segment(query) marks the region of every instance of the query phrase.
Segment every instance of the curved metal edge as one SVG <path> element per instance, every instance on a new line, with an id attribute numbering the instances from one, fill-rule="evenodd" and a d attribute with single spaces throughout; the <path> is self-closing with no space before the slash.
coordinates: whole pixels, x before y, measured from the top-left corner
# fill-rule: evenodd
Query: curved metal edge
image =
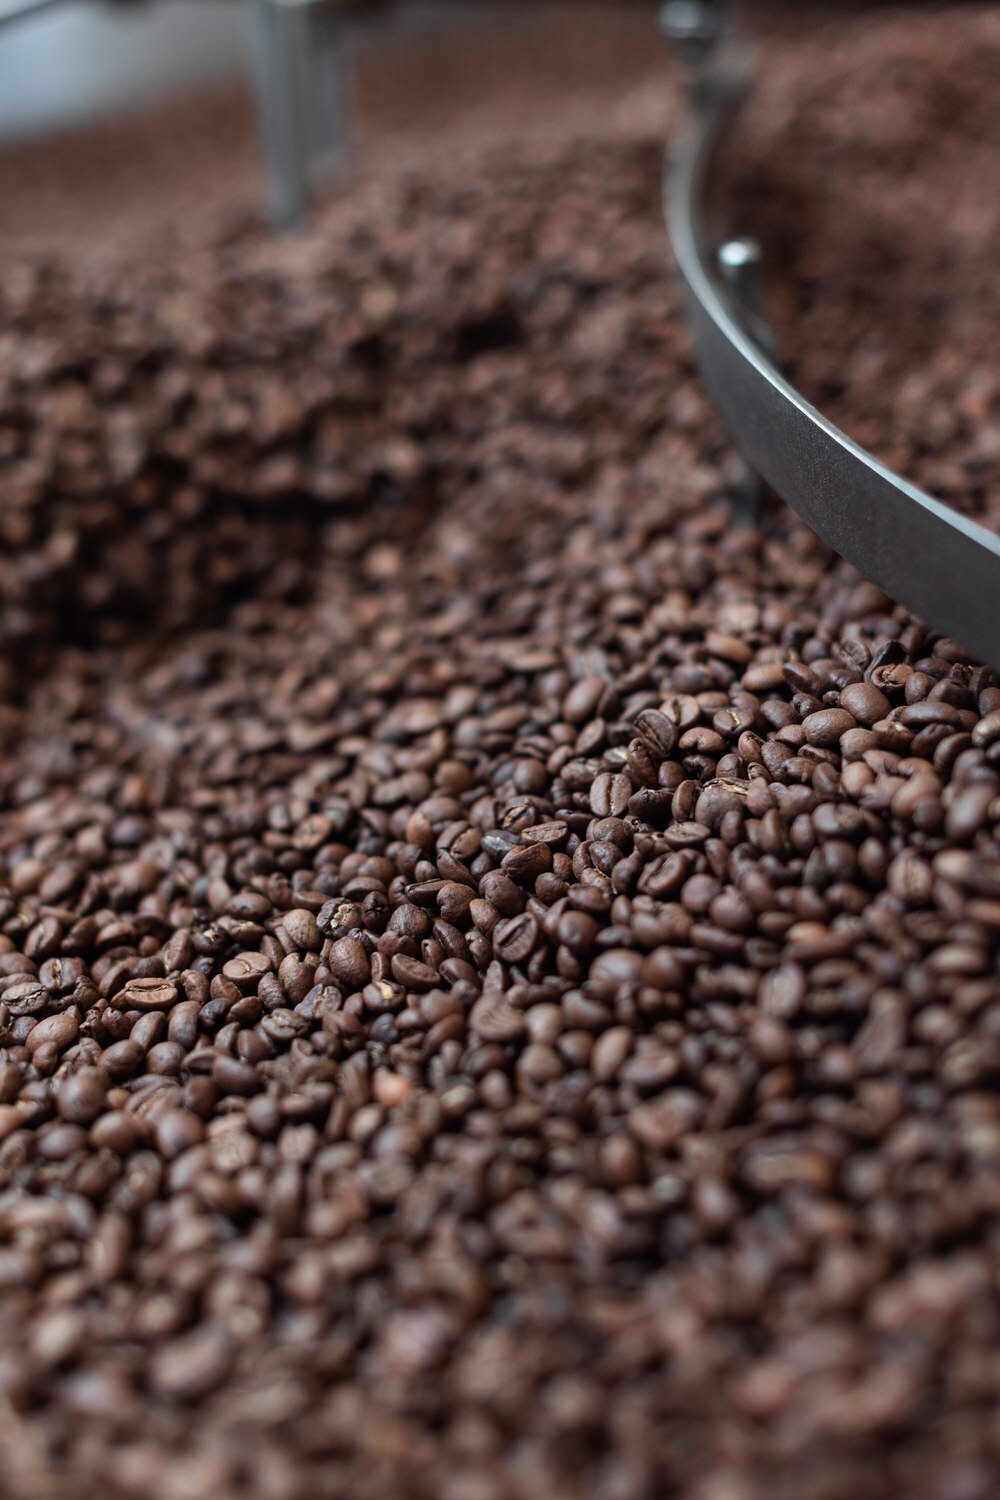
<path id="1" fill-rule="evenodd" d="M 52 8 L 63 0 L 0 0 L 0 26 L 27 18 Z"/>
<path id="2" fill-rule="evenodd" d="M 690 296 L 692 329 L 699 368 L 732 440 L 757 471 L 815 532 L 891 597 L 978 656 L 1000 668 L 1000 623 L 994 597 L 1000 578 L 1000 537 L 895 474 L 831 423 L 786 380 L 743 330 L 716 285 L 700 226 L 701 203 L 708 174 L 724 125 L 747 89 L 746 67 L 715 70 L 696 92 L 691 133 L 665 169 L 664 191 L 668 236 Z"/>

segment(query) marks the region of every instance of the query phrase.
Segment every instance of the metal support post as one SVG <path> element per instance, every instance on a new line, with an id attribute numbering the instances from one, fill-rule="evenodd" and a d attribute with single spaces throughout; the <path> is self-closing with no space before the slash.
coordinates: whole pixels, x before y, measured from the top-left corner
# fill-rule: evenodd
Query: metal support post
<path id="1" fill-rule="evenodd" d="M 310 192 L 319 174 L 342 162 L 348 148 L 352 110 L 350 40 L 342 10 L 318 0 L 250 0 L 252 24 L 250 37 L 259 129 L 269 208 L 273 219 L 281 228 L 300 228 L 307 220 Z"/>

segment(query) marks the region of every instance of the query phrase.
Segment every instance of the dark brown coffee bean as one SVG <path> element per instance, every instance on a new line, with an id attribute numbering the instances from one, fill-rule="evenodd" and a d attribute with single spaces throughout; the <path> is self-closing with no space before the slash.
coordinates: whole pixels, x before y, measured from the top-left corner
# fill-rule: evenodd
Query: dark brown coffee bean
<path id="1" fill-rule="evenodd" d="M 602 1082 L 607 1082 L 618 1074 L 622 1064 L 632 1049 L 634 1038 L 630 1028 L 623 1026 L 610 1028 L 598 1038 L 591 1053 L 590 1068 L 595 1078 Z"/>
<path id="2" fill-rule="evenodd" d="M 186 1056 L 184 1049 L 177 1042 L 163 1041 L 151 1046 L 146 1055 L 146 1068 L 149 1073 L 167 1076 L 178 1076 L 185 1064 Z"/>
<path id="3" fill-rule="evenodd" d="M 247 1097 L 257 1092 L 262 1083 L 253 1067 L 236 1059 L 220 1055 L 214 1059 L 212 1066 L 212 1080 L 221 1094 L 233 1094 Z"/>
<path id="4" fill-rule="evenodd" d="M 175 1004 L 178 997 L 177 987 L 168 980 L 160 978 L 135 978 L 128 981 L 120 992 L 118 1002 L 121 1008 L 145 1011 L 166 1010 Z"/>
<path id="5" fill-rule="evenodd" d="M 494 908 L 504 916 L 514 916 L 522 909 L 524 902 L 524 895 L 511 877 L 501 870 L 491 871 L 484 875 L 480 883 L 481 896 Z"/>
<path id="6" fill-rule="evenodd" d="M 856 719 L 844 708 L 838 709 L 824 709 L 810 713 L 803 719 L 803 727 L 809 744 L 822 747 L 831 747 L 836 745 L 842 735 L 856 728 Z"/>
<path id="7" fill-rule="evenodd" d="M 28 1034 L 25 1043 L 29 1054 L 35 1059 L 44 1047 L 53 1047 L 57 1053 L 64 1051 L 76 1038 L 79 1031 L 79 1022 L 73 1012 L 62 1012 L 38 1021 Z"/>
<path id="8" fill-rule="evenodd" d="M 414 958 L 398 953 L 392 958 L 391 967 L 394 978 L 409 990 L 424 991 L 432 988 L 439 983 L 439 975 L 436 969 Z"/>
<path id="9" fill-rule="evenodd" d="M 220 1383 L 228 1372 L 235 1352 L 231 1340 L 222 1329 L 208 1325 L 163 1346 L 158 1352 L 150 1368 L 149 1378 L 154 1392 L 171 1400 L 194 1402 L 210 1394 Z"/>
<path id="10" fill-rule="evenodd" d="M 322 935 L 313 912 L 303 908 L 294 908 L 282 914 L 281 926 L 295 948 L 307 951 L 318 951 L 322 944 Z"/>
<path id="11" fill-rule="evenodd" d="M 33 1016 L 38 1015 L 48 1008 L 50 1003 L 49 992 L 43 984 L 34 979 L 24 979 L 16 978 L 5 987 L 2 994 L 2 1002 L 11 1016 Z"/>
<path id="12" fill-rule="evenodd" d="M 352 992 L 362 989 L 369 979 L 371 970 L 368 955 L 360 942 L 353 938 L 344 937 L 332 944 L 326 960 L 336 982 L 343 988 Z"/>
<path id="13" fill-rule="evenodd" d="M 636 730 L 653 754 L 664 760 L 669 760 L 677 744 L 678 736 L 677 724 L 669 717 L 655 709 L 646 709 L 636 716 L 635 723 Z"/>
<path id="14" fill-rule="evenodd" d="M 99 1115 L 91 1126 L 90 1138 L 97 1149 L 110 1151 L 119 1156 L 127 1156 L 137 1145 L 141 1137 L 142 1129 L 138 1121 L 132 1116 L 119 1110 Z"/>
<path id="15" fill-rule="evenodd" d="M 869 727 L 888 716 L 891 707 L 889 699 L 870 682 L 857 682 L 842 688 L 839 697 L 840 707 L 848 712 L 859 724 Z"/>
<path id="16" fill-rule="evenodd" d="M 485 994 L 474 1006 L 469 1018 L 470 1027 L 484 1042 L 510 1043 L 525 1034 L 525 1018 L 523 1013 L 502 999 Z"/>
<path id="17" fill-rule="evenodd" d="M 507 918 L 498 923 L 493 933 L 493 949 L 498 959 L 507 963 L 520 963 L 525 961 L 534 949 L 539 937 L 537 920 L 527 912 L 517 916 Z"/>
<path id="18" fill-rule="evenodd" d="M 517 885 L 532 887 L 536 879 L 551 868 L 552 858 L 551 851 L 545 843 L 538 842 L 515 846 L 502 859 L 502 869 Z"/>
<path id="19" fill-rule="evenodd" d="M 899 721 L 910 729 L 919 729 L 931 724 L 942 724 L 961 729 L 971 729 L 976 721 L 971 713 L 967 715 L 949 703 L 927 699 L 923 701 L 908 704 L 899 711 Z"/>
<path id="20" fill-rule="evenodd" d="M 170 1159 L 200 1143 L 204 1136 L 204 1127 L 202 1121 L 190 1111 L 179 1109 L 170 1109 L 158 1115 L 154 1129 L 157 1147 L 162 1155 Z"/>
<path id="21" fill-rule="evenodd" d="M 973 745 L 980 747 L 987 747 L 993 744 L 1000 736 L 1000 709 L 996 709 L 984 715 L 972 728 L 971 732 Z"/>
<path id="22" fill-rule="evenodd" d="M 103 1111 L 107 1086 L 96 1069 L 82 1069 L 62 1082 L 57 1093 L 57 1108 L 63 1119 L 75 1124 L 88 1125 Z"/>
<path id="23" fill-rule="evenodd" d="M 584 678 L 573 686 L 566 695 L 561 706 L 562 717 L 570 724 L 580 725 L 592 717 L 607 687 L 607 682 L 598 676 Z"/>
<path id="24" fill-rule="evenodd" d="M 242 992 L 254 990 L 262 978 L 271 972 L 273 966 L 271 959 L 260 953 L 244 952 L 231 959 L 223 966 L 222 975 Z"/>
<path id="25" fill-rule="evenodd" d="M 467 916 L 475 897 L 475 889 L 471 886 L 453 881 L 444 881 L 437 895 L 437 903 L 442 916 L 450 921 L 461 923 Z"/>

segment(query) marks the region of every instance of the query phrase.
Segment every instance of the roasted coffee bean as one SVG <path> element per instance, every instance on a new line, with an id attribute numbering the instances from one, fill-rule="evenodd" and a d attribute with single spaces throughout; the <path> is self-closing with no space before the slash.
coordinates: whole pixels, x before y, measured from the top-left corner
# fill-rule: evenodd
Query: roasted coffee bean
<path id="1" fill-rule="evenodd" d="M 273 966 L 272 959 L 261 953 L 245 952 L 226 962 L 222 969 L 222 977 L 234 985 L 241 991 L 247 991 L 255 989 L 262 978 L 271 972 Z"/>
<path id="2" fill-rule="evenodd" d="M 597 676 L 583 678 L 573 686 L 566 695 L 561 706 L 562 717 L 570 724 L 580 725 L 592 717 L 607 687 L 606 681 Z"/>
<path id="3" fill-rule="evenodd" d="M 972 729 L 971 733 L 972 743 L 978 747 L 987 747 L 993 744 L 1000 736 L 1000 710 L 994 710 L 985 715 Z"/>
<path id="4" fill-rule="evenodd" d="M 9 1016 L 35 1016 L 46 1010 L 50 1003 L 49 993 L 44 985 L 33 979 L 15 978 L 13 982 L 4 987 L 2 994 L 2 1003 Z"/>
<path id="5" fill-rule="evenodd" d="M 858 682 L 844 687 L 839 694 L 839 702 L 841 709 L 845 710 L 861 725 L 869 727 L 888 716 L 891 706 L 888 698 L 870 683 Z"/>
<path id="6" fill-rule="evenodd" d="M 332 944 L 326 960 L 336 982 L 344 989 L 354 991 L 362 989 L 370 977 L 370 963 L 367 953 L 359 941 L 353 938 L 341 938 Z"/>
<path id="7" fill-rule="evenodd" d="M 646 709 L 636 716 L 635 727 L 642 739 L 651 751 L 662 760 L 669 760 L 673 753 L 678 739 L 677 726 L 671 718 L 655 709 Z"/>
<path id="8" fill-rule="evenodd" d="M 550 869 L 552 861 L 551 851 L 544 841 L 514 846 L 502 859 L 502 869 L 516 884 L 523 886 L 533 886 L 536 879 Z"/>
<path id="9" fill-rule="evenodd" d="M 63 1119 L 76 1124 L 89 1125 L 102 1111 L 106 1094 L 106 1085 L 95 1068 L 85 1068 L 65 1079 L 59 1087 L 56 1101 L 58 1110 Z"/>
<path id="10" fill-rule="evenodd" d="M 628 777 L 623 774 L 613 774 L 605 772 L 596 777 L 592 785 L 589 796 L 590 806 L 595 815 L 600 818 L 611 816 L 620 817 L 627 811 L 629 801 L 634 789 Z"/>
<path id="11" fill-rule="evenodd" d="M 839 709 L 824 709 L 810 713 L 803 719 L 803 727 L 809 744 L 827 748 L 836 745 L 841 736 L 856 727 L 856 720 L 845 708 Z"/>
<path id="12" fill-rule="evenodd" d="M 538 940 L 539 933 L 536 919 L 528 913 L 503 919 L 495 928 L 493 934 L 493 948 L 498 960 L 509 963 L 521 963 L 532 953 Z"/>
<path id="13" fill-rule="evenodd" d="M 118 1005 L 125 1010 L 152 1011 L 166 1010 L 174 1005 L 178 997 L 177 987 L 166 979 L 160 978 L 136 978 L 128 981 L 119 992 Z"/>

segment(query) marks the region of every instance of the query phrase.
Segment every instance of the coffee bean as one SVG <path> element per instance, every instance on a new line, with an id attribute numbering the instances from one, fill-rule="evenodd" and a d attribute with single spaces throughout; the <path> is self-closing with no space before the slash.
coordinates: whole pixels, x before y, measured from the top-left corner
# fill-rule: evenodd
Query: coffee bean
<path id="1" fill-rule="evenodd" d="M 204 1138 L 204 1127 L 200 1119 L 189 1111 L 181 1109 L 169 1109 L 157 1116 L 154 1132 L 157 1146 L 164 1157 L 171 1159 L 199 1143 Z"/>
<path id="2" fill-rule="evenodd" d="M 654 709 L 646 709 L 636 716 L 635 723 L 636 730 L 653 754 L 664 760 L 669 760 L 677 744 L 678 734 L 676 724 L 664 714 Z"/>
<path id="3" fill-rule="evenodd" d="M 261 1086 L 261 1081 L 253 1067 L 234 1058 L 221 1055 L 212 1060 L 212 1078 L 220 1093 L 247 1096 L 254 1095 Z"/>
<path id="4" fill-rule="evenodd" d="M 451 921 L 461 922 L 467 915 L 475 899 L 475 887 L 453 881 L 445 881 L 437 893 L 437 903 L 443 917 Z"/>
<path id="5" fill-rule="evenodd" d="M 109 1150 L 120 1156 L 126 1156 L 132 1151 L 140 1139 L 141 1127 L 133 1117 L 121 1111 L 111 1111 L 96 1118 L 91 1128 L 90 1139 L 99 1150 Z"/>
<path id="6" fill-rule="evenodd" d="M 996 789 L 988 784 L 974 784 L 963 789 L 950 804 L 945 819 L 945 834 L 948 839 L 960 844 L 973 837 L 986 823 L 990 807 L 996 797 Z"/>
<path id="7" fill-rule="evenodd" d="M 630 1027 L 618 1026 L 605 1031 L 595 1044 L 591 1054 L 590 1065 L 593 1076 L 601 1082 L 606 1082 L 615 1077 L 632 1048 L 634 1038 Z"/>
<path id="8" fill-rule="evenodd" d="M 979 720 L 972 730 L 972 743 L 978 747 L 987 747 L 993 744 L 1000 736 L 1000 710 L 994 710 Z"/>
<path id="9" fill-rule="evenodd" d="M 579 725 L 584 723 L 593 716 L 608 684 L 597 676 L 582 678 L 567 694 L 561 706 L 562 717 L 570 724 Z"/>
<path id="10" fill-rule="evenodd" d="M 311 911 L 301 908 L 295 908 L 282 914 L 281 925 L 295 947 L 308 951 L 318 951 L 322 942 L 322 936 L 315 915 Z"/>
<path id="11" fill-rule="evenodd" d="M 154 1359 L 149 1372 L 150 1384 L 158 1395 L 185 1402 L 196 1401 L 206 1396 L 218 1386 L 229 1370 L 234 1352 L 231 1341 L 221 1329 L 209 1325 L 163 1346 Z"/>
<path id="12" fill-rule="evenodd" d="M 596 817 L 620 817 L 627 811 L 629 799 L 634 789 L 628 777 L 621 773 L 615 774 L 604 772 L 595 778 L 590 791 L 590 806 Z"/>
<path id="13" fill-rule="evenodd" d="M 522 909 L 524 902 L 523 894 L 508 874 L 502 871 L 489 871 L 482 877 L 479 888 L 482 896 L 492 907 L 505 916 L 515 915 Z"/>
<path id="14" fill-rule="evenodd" d="M 130 1037 L 114 1043 L 103 1052 L 101 1061 L 103 1066 L 114 1082 L 120 1082 L 136 1073 L 143 1064 L 146 1049 L 136 1040 Z"/>
<path id="15" fill-rule="evenodd" d="M 429 965 L 404 954 L 398 954 L 393 957 L 391 965 L 393 976 L 409 990 L 423 991 L 433 988 L 439 981 L 438 971 Z"/>
<path id="16" fill-rule="evenodd" d="M 823 747 L 831 747 L 836 745 L 842 735 L 854 729 L 857 725 L 853 715 L 844 708 L 838 709 L 824 709 L 808 714 L 802 721 L 808 744 Z"/>
<path id="17" fill-rule="evenodd" d="M 336 982 L 349 991 L 359 991 L 368 982 L 371 970 L 367 953 L 359 941 L 346 937 L 338 940 L 332 944 L 327 958 L 327 962 Z"/>
<path id="18" fill-rule="evenodd" d="M 538 940 L 538 925 L 536 920 L 529 912 L 501 920 L 493 931 L 493 949 L 498 959 L 506 963 L 521 963 L 532 953 Z"/>
<path id="19" fill-rule="evenodd" d="M 501 999 L 485 994 L 474 1006 L 469 1018 L 471 1028 L 484 1042 L 510 1043 L 525 1033 L 525 1019 L 523 1013 Z"/>
<path id="20" fill-rule="evenodd" d="M 96 1069 L 82 1069 L 62 1082 L 58 1092 L 57 1107 L 62 1118 L 72 1123 L 86 1125 L 91 1123 L 101 1112 L 104 1106 L 106 1087 Z"/>
<path id="21" fill-rule="evenodd" d="M 1 1001 L 11 1016 L 36 1016 L 48 1008 L 50 1001 L 49 993 L 45 986 L 33 979 L 22 979 L 18 978 L 4 988 Z"/>
<path id="22" fill-rule="evenodd" d="M 514 846 L 502 859 L 502 869 L 516 884 L 523 886 L 532 886 L 538 877 L 551 869 L 552 856 L 548 845 L 542 842 Z"/>
<path id="23" fill-rule="evenodd" d="M 174 1005 L 178 997 L 177 986 L 163 978 L 136 978 L 130 980 L 125 984 L 120 993 L 119 1003 L 122 1008 L 143 1011 L 167 1010 Z"/>
<path id="24" fill-rule="evenodd" d="M 840 707 L 851 715 L 859 724 L 869 727 L 888 716 L 891 707 L 889 699 L 871 683 L 859 682 L 850 684 L 842 689 L 839 696 Z"/>
<path id="25" fill-rule="evenodd" d="M 589 952 L 593 946 L 599 931 L 598 924 L 591 915 L 579 910 L 567 910 L 559 918 L 557 926 L 558 941 L 575 953 L 580 954 Z"/>
<path id="26" fill-rule="evenodd" d="M 272 960 L 263 954 L 252 952 L 243 952 L 227 962 L 222 969 L 222 976 L 233 984 L 242 992 L 250 991 L 256 988 L 262 978 L 270 973 L 273 967 Z"/>
<path id="27" fill-rule="evenodd" d="M 934 724 L 943 724 L 957 728 L 971 728 L 976 716 L 970 716 L 971 722 L 967 722 L 962 711 L 947 702 L 928 700 L 908 704 L 899 711 L 899 721 L 908 728 L 917 729 Z"/>
<path id="28" fill-rule="evenodd" d="M 62 1012 L 37 1022 L 27 1036 L 25 1044 L 30 1055 L 35 1059 L 43 1047 L 52 1046 L 58 1053 L 66 1049 L 75 1039 L 79 1030 L 79 1020 L 70 1012 Z"/>

